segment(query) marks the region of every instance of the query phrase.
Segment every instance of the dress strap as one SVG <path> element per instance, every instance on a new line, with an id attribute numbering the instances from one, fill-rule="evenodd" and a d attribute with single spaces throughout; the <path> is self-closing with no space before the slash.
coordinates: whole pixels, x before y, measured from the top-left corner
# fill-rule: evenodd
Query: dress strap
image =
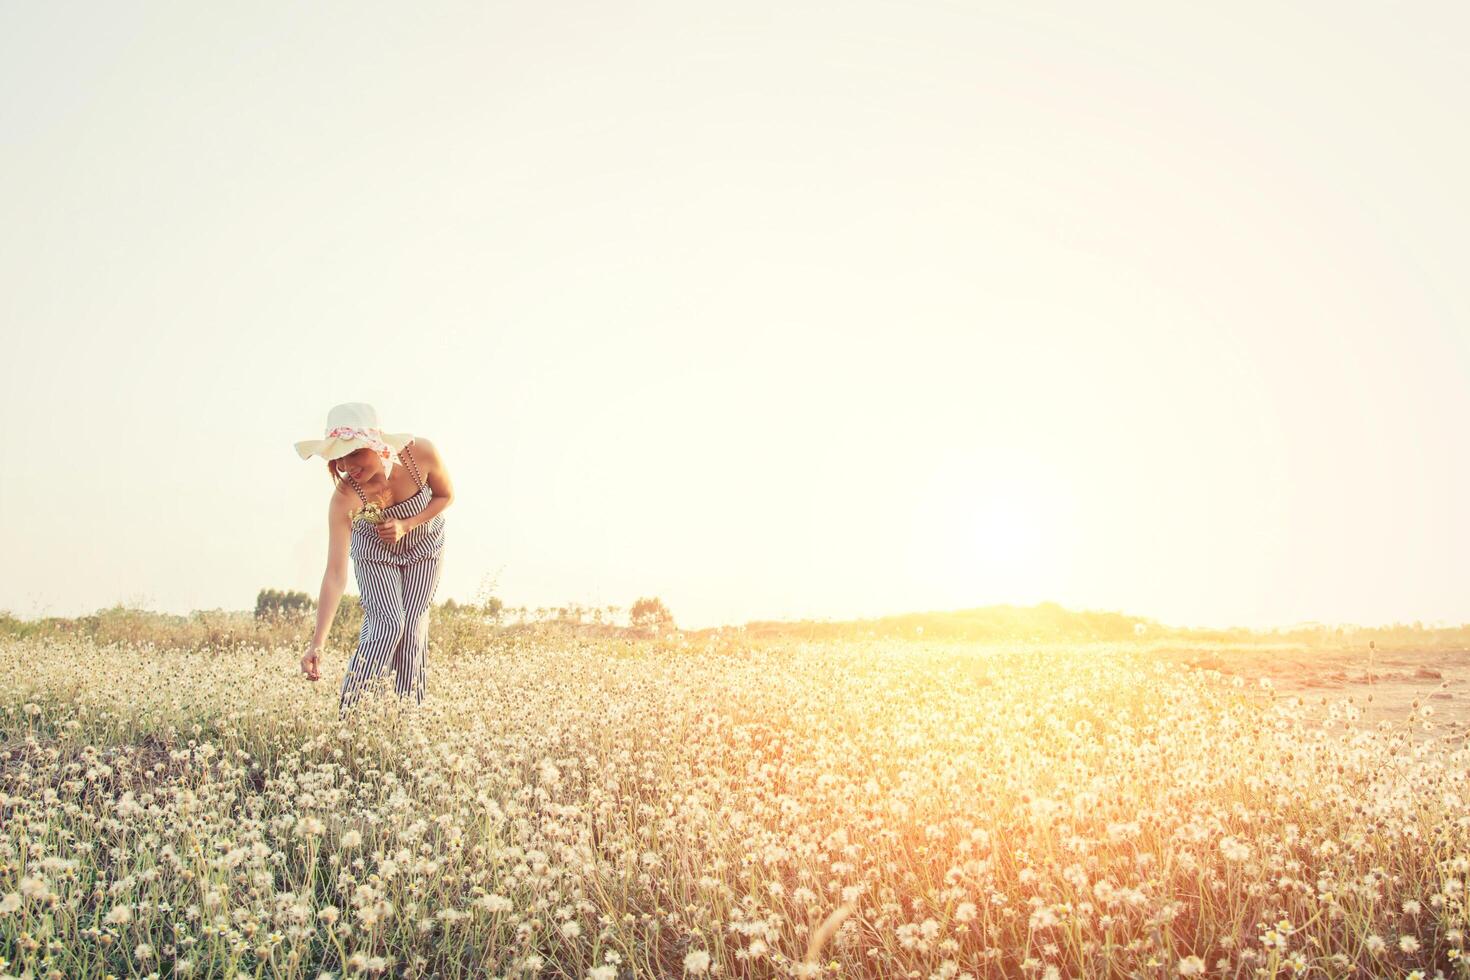
<path id="1" fill-rule="evenodd" d="M 357 482 L 350 476 L 346 476 L 347 479 L 357 493 L 357 494 L 365 507 L 368 502 Z"/>
<path id="2" fill-rule="evenodd" d="M 414 462 L 413 457 L 408 445 L 405 445 L 401 451 L 406 464 L 418 487 L 421 491 L 424 485 Z"/>

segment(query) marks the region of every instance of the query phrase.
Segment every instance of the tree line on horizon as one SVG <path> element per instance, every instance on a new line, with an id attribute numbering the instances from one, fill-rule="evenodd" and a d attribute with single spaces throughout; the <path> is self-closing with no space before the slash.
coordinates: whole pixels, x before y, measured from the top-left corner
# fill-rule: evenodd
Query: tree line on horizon
<path id="1" fill-rule="evenodd" d="M 1428 625 L 1418 622 L 1371 626 L 1306 623 L 1274 629 L 1176 627 L 1114 611 L 1071 610 L 1051 601 L 1030 606 L 996 605 L 963 610 L 920 612 L 850 620 L 752 621 L 744 624 L 681 631 L 660 597 L 641 597 L 629 606 L 581 604 L 507 606 L 499 597 L 487 596 L 476 602 L 445 601 L 435 604 L 431 646 L 482 645 L 485 636 L 503 631 L 542 627 L 645 636 L 741 636 L 750 639 L 789 637 L 808 640 L 875 639 L 998 642 L 1128 642 L 1227 645 L 1266 644 L 1312 648 L 1366 647 L 1372 641 L 1381 649 L 1470 649 L 1470 625 Z M 0 609 L 0 636 L 79 636 L 101 641 L 153 642 L 163 646 L 245 646 L 297 642 L 315 615 L 316 601 L 303 591 L 266 588 L 257 593 L 254 610 L 197 610 L 185 616 L 125 607 L 121 604 L 84 616 L 24 620 Z M 328 643 L 352 645 L 362 625 L 362 610 L 357 595 L 343 595 Z"/>
<path id="2" fill-rule="evenodd" d="M 114 643 L 172 649 L 260 650 L 306 643 L 314 627 L 316 601 L 304 591 L 260 589 L 253 610 L 196 610 L 185 616 L 117 605 L 87 615 L 22 619 L 0 608 L 0 638 L 84 639 L 102 645 Z M 680 635 L 672 615 L 658 597 L 640 598 L 627 609 L 626 625 L 613 621 L 625 610 L 618 606 L 590 606 L 572 603 L 561 606 L 508 607 L 495 597 L 475 604 L 449 600 L 433 605 L 430 650 L 470 652 L 488 647 L 501 635 L 528 630 L 578 631 L 654 638 Z M 330 647 L 350 648 L 357 643 L 364 617 L 358 595 L 343 594 L 326 641 Z"/>
<path id="3" fill-rule="evenodd" d="M 641 597 L 626 609 L 617 605 L 586 605 L 572 601 L 559 606 L 528 606 L 508 607 L 499 597 L 489 596 L 477 603 L 462 603 L 450 598 L 431 607 L 436 611 L 450 615 L 463 614 L 479 615 L 495 623 L 512 620 L 519 623 L 552 621 L 573 624 L 616 625 L 625 611 L 630 628 L 658 632 L 675 628 L 675 619 L 659 597 Z M 279 590 L 267 588 L 258 592 L 254 612 L 256 619 L 305 617 L 315 613 L 316 602 L 307 592 L 296 590 Z M 350 597 L 343 595 L 344 602 Z"/>

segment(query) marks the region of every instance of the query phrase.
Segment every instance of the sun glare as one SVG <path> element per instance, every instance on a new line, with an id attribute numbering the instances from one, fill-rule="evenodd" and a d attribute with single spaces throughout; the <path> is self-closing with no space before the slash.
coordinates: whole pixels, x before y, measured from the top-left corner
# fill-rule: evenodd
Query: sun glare
<path id="1" fill-rule="evenodd" d="M 968 519 L 968 529 L 961 527 L 960 541 L 978 561 L 1001 568 L 1015 570 L 1034 565 L 1039 543 L 1039 538 L 1035 518 L 1020 502 L 1013 500 L 987 502 Z"/>
<path id="2" fill-rule="evenodd" d="M 1062 530 L 1066 524 L 1067 498 L 1060 484 L 1019 460 L 994 453 L 987 466 L 984 457 L 948 463 L 926 492 L 912 540 L 915 571 L 946 601 L 968 606 L 1002 602 L 1031 602 L 1057 598 L 1064 586 L 1065 557 L 1061 552 Z"/>

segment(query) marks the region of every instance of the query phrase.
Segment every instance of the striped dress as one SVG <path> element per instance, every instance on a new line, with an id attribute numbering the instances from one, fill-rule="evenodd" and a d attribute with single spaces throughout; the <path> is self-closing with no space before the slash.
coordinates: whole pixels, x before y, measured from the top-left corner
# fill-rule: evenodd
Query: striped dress
<path id="1" fill-rule="evenodd" d="M 361 693 L 391 665 L 395 690 L 400 697 L 412 696 L 421 705 L 425 691 L 425 663 L 430 607 L 440 579 L 445 535 L 442 513 L 412 529 L 391 546 L 383 544 L 371 522 L 354 519 L 349 550 L 352 559 L 364 616 L 357 648 L 349 663 L 339 702 L 339 716 L 344 717 Z M 421 479 L 408 446 L 400 454 L 419 487 L 418 493 L 383 510 L 388 519 L 407 519 L 421 512 L 434 496 L 430 487 Z M 367 501 L 359 485 L 349 479 L 364 505 Z"/>
<path id="2" fill-rule="evenodd" d="M 404 565 L 440 556 L 444 542 L 444 518 L 440 513 L 427 522 L 412 529 L 391 546 L 385 545 L 378 535 L 373 524 L 363 520 L 354 521 L 349 550 L 350 557 L 356 561 L 365 560 Z M 388 519 L 404 520 L 415 515 L 427 506 L 433 495 L 430 487 L 424 483 L 416 494 L 383 510 Z"/>

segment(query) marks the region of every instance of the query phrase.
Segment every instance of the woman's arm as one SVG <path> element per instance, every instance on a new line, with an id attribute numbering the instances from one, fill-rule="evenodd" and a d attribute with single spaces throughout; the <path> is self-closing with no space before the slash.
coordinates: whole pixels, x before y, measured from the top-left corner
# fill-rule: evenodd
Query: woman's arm
<path id="1" fill-rule="evenodd" d="M 451 504 L 453 500 L 452 482 L 436 447 L 426 439 L 416 437 L 411 444 L 414 459 L 419 463 L 426 483 L 430 486 L 433 495 L 429 504 L 418 513 L 401 521 L 406 532 L 431 520 Z"/>
<path id="2" fill-rule="evenodd" d="M 327 564 L 320 589 L 315 632 L 311 643 L 312 647 L 321 648 L 325 643 L 342 596 L 346 590 L 349 558 L 349 545 L 351 532 L 350 503 L 345 494 L 334 493 L 329 508 L 329 540 Z"/>

